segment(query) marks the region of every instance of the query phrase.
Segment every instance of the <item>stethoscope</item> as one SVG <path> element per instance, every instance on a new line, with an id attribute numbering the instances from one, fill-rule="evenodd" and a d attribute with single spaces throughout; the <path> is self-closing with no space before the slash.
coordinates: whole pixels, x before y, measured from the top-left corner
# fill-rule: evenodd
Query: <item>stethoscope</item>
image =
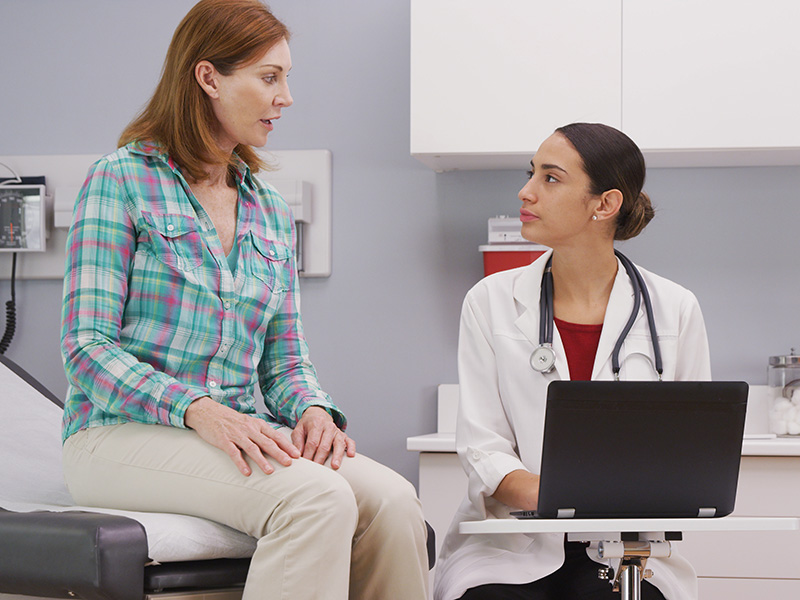
<path id="1" fill-rule="evenodd" d="M 619 251 L 615 250 L 615 254 L 626 269 L 634 290 L 634 305 L 630 317 L 617 340 L 612 353 L 612 370 L 615 380 L 619 380 L 620 364 L 619 357 L 622 345 L 627 335 L 635 322 L 643 297 L 648 321 L 655 360 L 655 370 L 658 375 L 658 380 L 662 380 L 663 366 L 651 301 L 648 289 L 640 273 L 633 263 Z M 530 359 L 531 366 L 536 372 L 548 373 L 553 370 L 557 358 L 552 344 L 554 323 L 553 296 L 552 255 L 546 264 L 542 280 L 540 299 L 539 345 L 532 353 Z"/>

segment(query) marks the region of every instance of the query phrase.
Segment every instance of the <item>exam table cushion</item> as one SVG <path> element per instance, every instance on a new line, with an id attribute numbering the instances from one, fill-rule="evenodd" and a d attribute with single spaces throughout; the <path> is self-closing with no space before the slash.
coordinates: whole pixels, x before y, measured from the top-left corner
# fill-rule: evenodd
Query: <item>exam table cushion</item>
<path id="1" fill-rule="evenodd" d="M 39 512 L 17 513 L 0 510 L 0 592 L 38 596 L 59 597 L 75 596 L 92 600 L 141 600 L 144 583 L 144 564 L 147 560 L 147 546 L 143 527 L 136 521 L 109 515 L 76 512 L 68 513 Z"/>
<path id="2" fill-rule="evenodd" d="M 60 433 L 62 410 L 58 400 L 7 359 L 0 357 L 0 383 L 4 392 L 0 395 L 0 421 L 3 425 L 0 445 L 0 508 L 18 513 L 80 511 L 128 517 L 141 524 L 146 532 L 147 552 L 150 561 L 167 562 L 230 558 L 243 558 L 251 556 L 255 549 L 256 539 L 221 524 L 190 516 L 161 513 L 148 513 L 75 506 L 63 481 Z M 0 513 L 0 524 L 8 521 L 9 513 Z"/>

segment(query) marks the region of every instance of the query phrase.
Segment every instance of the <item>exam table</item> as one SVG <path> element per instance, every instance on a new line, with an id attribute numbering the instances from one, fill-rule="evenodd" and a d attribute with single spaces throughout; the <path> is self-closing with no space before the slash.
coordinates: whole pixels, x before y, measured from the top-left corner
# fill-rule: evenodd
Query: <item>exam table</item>
<path id="1" fill-rule="evenodd" d="M 239 599 L 256 541 L 253 537 L 217 523 L 185 515 L 137 512 L 75 506 L 63 482 L 60 429 L 63 404 L 20 367 L 0 355 L 0 423 L 2 427 L 0 438 L 0 593 L 91 600 L 137 600 L 170 596 L 171 600 L 203 596 L 217 600 Z M 434 532 L 428 524 L 428 544 L 429 566 L 435 559 Z"/>

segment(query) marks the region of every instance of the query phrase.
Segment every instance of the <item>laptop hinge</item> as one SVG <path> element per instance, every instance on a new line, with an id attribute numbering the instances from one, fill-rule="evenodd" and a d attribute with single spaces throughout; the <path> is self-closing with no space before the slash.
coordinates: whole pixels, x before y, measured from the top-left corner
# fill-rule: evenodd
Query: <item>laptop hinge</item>
<path id="1" fill-rule="evenodd" d="M 716 508 L 704 508 L 700 507 L 698 513 L 698 517 L 703 518 L 714 517 L 716 513 Z"/>
<path id="2" fill-rule="evenodd" d="M 560 508 L 557 512 L 557 518 L 574 518 L 576 510 L 573 508 Z"/>

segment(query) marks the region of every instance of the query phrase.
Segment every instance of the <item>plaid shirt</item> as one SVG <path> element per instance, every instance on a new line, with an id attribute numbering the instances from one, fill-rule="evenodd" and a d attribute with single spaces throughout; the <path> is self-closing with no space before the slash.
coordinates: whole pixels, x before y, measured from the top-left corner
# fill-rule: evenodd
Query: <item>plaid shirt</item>
<path id="1" fill-rule="evenodd" d="M 255 178 L 244 163 L 239 164 L 237 181 L 239 197 L 236 243 L 239 250 L 237 269 L 232 273 L 210 217 L 195 198 L 176 164 L 157 145 L 134 142 L 99 160 L 91 168 L 77 201 L 68 240 L 62 321 L 62 350 L 69 387 L 65 405 L 63 440 L 82 428 L 134 421 L 185 428 L 184 414 L 190 402 L 205 395 L 242 413 L 256 414 L 254 392 L 258 382 L 270 415 L 258 414 L 270 424 L 294 426 L 305 408 L 314 405 L 326 408 L 342 428 L 346 419 L 319 386 L 302 330 L 294 254 L 295 230 L 289 208 L 274 189 Z"/>

